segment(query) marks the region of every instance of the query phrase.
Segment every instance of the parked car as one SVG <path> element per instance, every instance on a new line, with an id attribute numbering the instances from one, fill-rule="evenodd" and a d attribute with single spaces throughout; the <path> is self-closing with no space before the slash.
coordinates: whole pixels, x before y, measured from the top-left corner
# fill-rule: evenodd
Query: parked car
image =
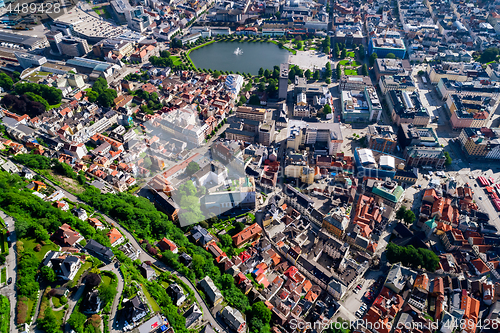
<path id="1" fill-rule="evenodd" d="M 12 277 L 9 277 L 7 281 L 8 284 L 11 284 L 12 282 Z"/>

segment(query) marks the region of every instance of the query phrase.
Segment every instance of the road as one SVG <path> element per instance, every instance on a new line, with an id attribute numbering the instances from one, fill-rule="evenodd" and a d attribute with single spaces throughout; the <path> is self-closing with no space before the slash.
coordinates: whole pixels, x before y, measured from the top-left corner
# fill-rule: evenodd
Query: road
<path id="1" fill-rule="evenodd" d="M 118 280 L 117 289 L 117 293 L 113 302 L 110 318 L 107 324 L 108 324 L 110 332 L 113 333 L 121 332 L 121 330 L 114 329 L 113 322 L 116 322 L 116 314 L 119 304 L 121 296 L 124 286 L 124 279 L 121 270 L 115 268 L 114 263 L 111 263 L 99 269 L 102 271 L 108 271 L 112 272 L 117 276 Z"/>
<path id="2" fill-rule="evenodd" d="M 83 294 L 85 287 L 83 283 L 78 289 L 72 296 L 68 298 L 68 309 L 63 320 L 64 324 L 64 331 L 68 333 L 72 330 L 70 326 L 67 322 L 75 307 L 78 301 Z"/>
<path id="3" fill-rule="evenodd" d="M 193 284 L 185 277 L 164 264 L 144 251 L 141 251 L 138 259 L 143 262 L 150 261 L 160 268 L 166 270 L 173 272 L 176 275 L 191 288 L 194 292 L 196 299 L 202 308 L 204 319 L 210 322 L 213 328 L 216 328 L 225 333 L 224 326 L 219 324 L 215 317 L 211 313 L 208 306 L 204 301 Z M 132 234 L 131 234 L 122 226 L 117 222 L 102 212 L 98 212 L 105 218 L 106 222 L 117 228 L 130 242 L 135 249 L 142 249 Z M 66 197 L 71 201 L 86 204 L 74 195 L 40 175 L 43 177 L 46 182 L 57 190 L 63 191 Z M 116 311 L 114 303 L 113 309 Z M 116 313 L 116 312 L 112 313 L 113 317 Z"/>
<path id="4" fill-rule="evenodd" d="M 0 217 L 9 225 L 8 230 L 10 231 L 11 243 L 12 245 L 9 250 L 9 253 L 6 258 L 7 278 L 12 277 L 12 282 L 10 285 L 8 284 L 0 289 L 0 293 L 5 296 L 9 298 L 10 304 L 10 331 L 12 332 L 16 326 L 15 319 L 16 295 L 16 291 L 15 284 L 17 280 L 17 256 L 16 235 L 14 231 L 14 221 L 12 217 L 7 215 L 2 211 L 0 211 Z"/>

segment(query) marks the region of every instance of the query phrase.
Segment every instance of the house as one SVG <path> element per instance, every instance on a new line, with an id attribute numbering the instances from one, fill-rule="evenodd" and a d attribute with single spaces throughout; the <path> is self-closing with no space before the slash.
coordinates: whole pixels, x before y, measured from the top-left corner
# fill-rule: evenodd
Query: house
<path id="1" fill-rule="evenodd" d="M 76 247 L 74 246 L 85 238 L 82 235 L 75 231 L 67 224 L 63 224 L 56 232 L 54 232 L 51 238 L 55 243 L 62 247 Z"/>
<path id="2" fill-rule="evenodd" d="M 125 239 L 121 233 L 115 228 L 112 228 L 107 234 L 108 237 L 112 247 L 117 246 L 125 241 Z"/>
<path id="3" fill-rule="evenodd" d="M 207 245 L 213 238 L 207 230 L 203 228 L 198 225 L 196 225 L 191 231 L 191 237 L 193 238 L 194 242 L 199 244 L 203 246 Z"/>
<path id="4" fill-rule="evenodd" d="M 25 167 L 22 170 L 22 171 L 21 175 L 25 178 L 30 180 L 34 178 L 35 174 L 34 172 L 33 172 L 29 169 Z"/>
<path id="5" fill-rule="evenodd" d="M 202 289 L 207 295 L 211 302 L 214 306 L 217 305 L 222 302 L 223 298 L 222 294 L 218 288 L 217 288 L 212 280 L 209 276 L 207 276 L 199 282 L 200 286 Z"/>
<path id="6" fill-rule="evenodd" d="M 236 247 L 239 248 L 243 246 L 245 244 L 251 241 L 255 241 L 259 239 L 262 233 L 262 228 L 256 223 L 255 223 L 250 226 L 245 228 L 244 230 L 233 236 L 232 237 L 233 242 Z"/>
<path id="7" fill-rule="evenodd" d="M 84 208 L 80 208 L 76 209 L 76 208 L 72 211 L 75 216 L 77 216 L 80 220 L 84 221 L 88 219 L 88 216 L 86 210 L 82 209 Z"/>
<path id="8" fill-rule="evenodd" d="M 69 204 L 65 201 L 55 201 L 52 205 L 57 208 L 63 211 L 68 211 L 69 209 Z M 38 192 L 34 192 L 34 194 L 36 193 L 40 193 Z"/>
<path id="9" fill-rule="evenodd" d="M 241 333 L 245 331 L 246 323 L 241 313 L 237 310 L 228 306 L 222 310 L 221 314 L 224 320 L 229 326 L 230 328 L 239 333 Z"/>
<path id="10" fill-rule="evenodd" d="M 157 243 L 157 246 L 163 251 L 171 250 L 173 253 L 178 253 L 178 249 L 176 245 L 176 244 L 169 240 L 164 237 L 162 240 Z"/>
<path id="11" fill-rule="evenodd" d="M 57 277 L 58 277 L 64 280 L 69 281 L 73 279 L 81 266 L 81 262 L 79 258 L 75 256 L 64 254 L 54 251 L 49 251 L 46 255 L 42 264 L 44 266 L 52 267 Z"/>
<path id="12" fill-rule="evenodd" d="M 141 250 L 137 250 L 134 248 L 130 242 L 129 242 L 120 246 L 119 249 L 121 251 L 129 258 L 132 260 L 134 260 L 138 259 L 141 252 Z"/>
<path id="13" fill-rule="evenodd" d="M 154 269 L 145 263 L 142 263 L 139 267 L 139 269 L 144 278 L 145 278 L 149 281 L 155 277 L 156 277 L 156 273 Z"/>
<path id="14" fill-rule="evenodd" d="M 129 323 L 135 323 L 146 316 L 149 311 L 149 310 L 148 306 L 144 304 L 138 296 L 135 296 L 135 297 L 129 300 L 125 303 L 125 312 L 128 319 Z"/>
<path id="15" fill-rule="evenodd" d="M 111 262 L 114 257 L 114 255 L 110 248 L 104 246 L 96 241 L 91 239 L 92 240 L 89 240 L 84 248 L 88 253 L 94 256 L 95 256 L 101 260 L 107 262 Z"/>
<path id="16" fill-rule="evenodd" d="M 200 310 L 195 302 L 185 313 L 184 316 L 186 318 L 186 322 L 185 325 L 186 329 L 190 329 L 195 327 L 199 325 L 202 321 L 203 315 L 202 311 Z"/>
<path id="17" fill-rule="evenodd" d="M 3 170 L 8 172 L 11 173 L 17 173 L 19 172 L 19 168 L 12 162 L 10 161 L 6 161 L 8 162 L 4 163 L 0 166 Z"/>
<path id="18" fill-rule="evenodd" d="M 166 290 L 168 295 L 170 296 L 172 300 L 174 305 L 178 306 L 178 307 L 182 305 L 186 299 L 186 296 L 182 287 L 175 283 L 171 284 L 170 284 Z"/>
<path id="19" fill-rule="evenodd" d="M 101 221 L 98 220 L 100 219 L 94 218 L 89 218 L 89 225 L 91 225 L 94 229 L 99 230 L 104 230 L 105 228 Z"/>
<path id="20" fill-rule="evenodd" d="M 42 182 L 38 181 L 32 181 L 28 186 L 28 188 L 34 191 L 38 191 L 46 189 L 46 184 Z"/>

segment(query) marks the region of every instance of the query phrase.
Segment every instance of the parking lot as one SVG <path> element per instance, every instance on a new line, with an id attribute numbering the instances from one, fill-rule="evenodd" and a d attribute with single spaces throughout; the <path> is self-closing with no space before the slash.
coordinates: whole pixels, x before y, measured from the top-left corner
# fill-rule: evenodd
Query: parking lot
<path id="1" fill-rule="evenodd" d="M 364 304 L 366 304 L 366 308 L 369 308 L 369 306 L 374 299 L 367 304 L 368 301 L 364 298 L 365 294 L 370 288 L 379 278 L 384 276 L 384 273 L 381 271 L 376 271 L 368 270 L 365 274 L 365 279 L 361 280 L 360 284 L 362 285 L 361 290 L 356 293 L 352 291 L 348 291 L 348 296 L 343 300 L 339 301 L 347 311 L 354 315 L 360 308 Z"/>

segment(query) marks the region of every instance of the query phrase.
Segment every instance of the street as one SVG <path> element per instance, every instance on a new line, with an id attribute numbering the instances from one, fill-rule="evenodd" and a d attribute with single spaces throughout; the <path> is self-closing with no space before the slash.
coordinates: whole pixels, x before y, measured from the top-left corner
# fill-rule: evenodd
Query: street
<path id="1" fill-rule="evenodd" d="M 11 332 L 16 326 L 15 319 L 16 297 L 17 296 L 16 291 L 15 285 L 17 280 L 17 248 L 16 243 L 17 239 L 15 231 L 14 221 L 12 217 L 7 215 L 2 211 L 0 211 L 0 216 L 9 226 L 7 229 L 10 231 L 11 243 L 8 256 L 6 258 L 7 275 L 7 279 L 11 277 L 13 282 L 4 286 L 0 289 L 0 293 L 5 296 L 9 298 L 10 304 L 10 326 Z"/>

